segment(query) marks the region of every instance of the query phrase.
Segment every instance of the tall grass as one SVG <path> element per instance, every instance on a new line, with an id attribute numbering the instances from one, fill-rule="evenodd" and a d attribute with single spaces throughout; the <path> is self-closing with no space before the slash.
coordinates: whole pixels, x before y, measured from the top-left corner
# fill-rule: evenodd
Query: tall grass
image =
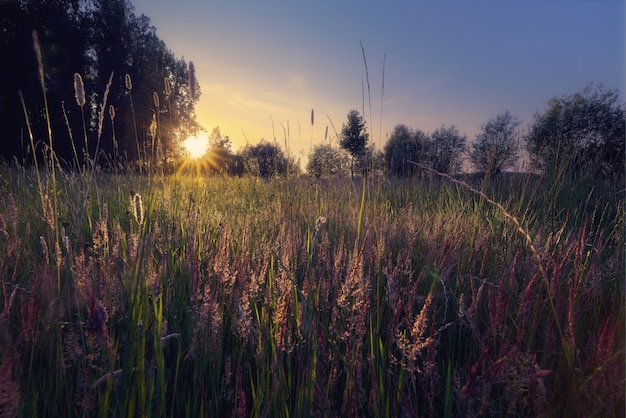
<path id="1" fill-rule="evenodd" d="M 16 169 L 0 166 L 0 416 L 482 416 L 623 416 L 625 412 L 624 329 L 624 193 L 607 184 L 592 184 L 579 199 L 564 175 L 545 178 L 530 175 L 493 179 L 478 190 L 470 177 L 463 180 L 427 175 L 414 179 L 363 180 L 361 189 L 350 179 L 189 178 L 184 176 L 154 176 L 159 121 L 155 118 L 149 167 L 149 176 L 95 173 L 97 152 L 80 176 L 55 167 L 51 136 L 48 166 Z M 89 187 L 80 187 L 83 177 L 94 184 L 95 196 Z M 100 107 L 100 128 L 107 100 Z"/>
<path id="2" fill-rule="evenodd" d="M 211 178 L 200 182 L 182 177 L 164 178 L 149 191 L 149 181 L 139 176 L 99 176 L 101 206 L 91 208 L 94 223 L 89 235 L 63 236 L 61 259 L 55 260 L 37 236 L 49 226 L 32 204 L 37 193 L 34 173 L 3 169 L 0 250 L 2 274 L 2 383 L 7 405 L 22 415 L 68 414 L 107 415 L 187 416 L 244 415 L 330 415 L 371 416 L 423 415 L 587 415 L 617 416 L 624 411 L 623 217 L 606 215 L 623 212 L 622 201 L 607 193 L 570 209 L 570 218 L 551 231 L 542 222 L 544 185 L 530 179 L 523 194 L 533 196 L 521 206 L 513 195 L 504 203 L 534 239 L 536 255 L 500 208 L 481 205 L 480 199 L 461 186 L 430 178 L 419 182 L 388 180 L 354 195 L 350 181 L 314 182 L 305 179 L 273 180 Z M 78 193 L 62 176 L 58 218 L 67 220 Z M 60 268 L 65 291 L 51 292 L 51 279 L 56 268 Z M 571 352 L 565 354 L 558 325 Z M 138 205 L 139 197 L 154 196 Z"/>

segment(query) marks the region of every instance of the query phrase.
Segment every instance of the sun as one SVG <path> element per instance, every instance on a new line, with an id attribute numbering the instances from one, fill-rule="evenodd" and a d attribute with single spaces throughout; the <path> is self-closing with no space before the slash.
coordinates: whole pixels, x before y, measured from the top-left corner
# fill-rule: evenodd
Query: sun
<path id="1" fill-rule="evenodd" d="M 191 159 L 198 159 L 202 157 L 207 153 L 209 140 L 207 135 L 203 133 L 200 133 L 195 136 L 192 136 L 185 139 L 182 144 L 183 148 Z"/>

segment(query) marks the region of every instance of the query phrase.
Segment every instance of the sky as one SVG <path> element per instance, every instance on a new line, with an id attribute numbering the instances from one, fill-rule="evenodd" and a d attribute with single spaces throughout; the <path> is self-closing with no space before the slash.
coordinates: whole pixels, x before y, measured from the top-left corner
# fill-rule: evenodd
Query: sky
<path id="1" fill-rule="evenodd" d="M 231 138 L 234 148 L 275 139 L 295 157 L 305 161 L 312 145 L 324 142 L 338 145 L 336 136 L 353 108 L 364 114 L 371 142 L 381 149 L 397 123 L 429 133 L 444 125 L 455 125 L 471 142 L 484 123 L 507 110 L 520 119 L 526 128 L 535 113 L 545 110 L 548 99 L 578 92 L 589 82 L 601 83 L 605 89 L 617 89 L 623 102 L 626 92 L 626 1 L 614 0 L 568 0 L 382 1 L 319 0 L 315 1 L 191 0 L 132 0 L 136 14 L 149 16 L 160 37 L 177 58 L 193 61 L 202 94 L 196 109 L 198 122 L 209 132 L 216 126 Z"/>

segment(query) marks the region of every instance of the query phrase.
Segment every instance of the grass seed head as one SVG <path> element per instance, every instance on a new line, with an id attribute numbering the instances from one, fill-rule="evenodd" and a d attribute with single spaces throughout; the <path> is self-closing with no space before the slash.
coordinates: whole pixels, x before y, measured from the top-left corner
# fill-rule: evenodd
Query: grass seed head
<path id="1" fill-rule="evenodd" d="M 171 84 L 169 78 L 165 77 L 164 80 L 164 89 L 166 97 L 169 97 L 171 93 Z"/>
<path id="2" fill-rule="evenodd" d="M 111 121 L 114 121 L 115 117 L 115 109 L 113 105 L 110 105 L 109 109 L 109 113 Z"/>
<path id="3" fill-rule="evenodd" d="M 143 219 L 144 214 L 143 209 L 142 198 L 140 194 L 139 193 L 135 193 L 132 199 L 132 208 L 134 217 L 137 223 L 140 225 L 143 223 Z"/>
<path id="4" fill-rule="evenodd" d="M 157 92 L 153 92 L 153 98 L 154 106 L 158 109 L 160 104 L 159 97 Z"/>
<path id="5" fill-rule="evenodd" d="M 196 84 L 197 84 L 195 72 L 195 66 L 194 64 L 191 60 L 188 65 L 189 88 L 189 90 L 192 100 L 196 100 Z"/>
<path id="6" fill-rule="evenodd" d="M 86 100 L 85 99 L 85 94 L 84 85 L 82 77 L 79 73 L 75 73 L 74 76 L 74 84 L 75 96 L 77 104 L 82 108 L 85 104 Z"/>
<path id="7" fill-rule="evenodd" d="M 131 91 L 132 89 L 132 82 L 130 74 L 125 74 L 125 86 L 128 91 Z"/>
<path id="8" fill-rule="evenodd" d="M 157 127 L 156 114 L 154 113 L 153 112 L 152 119 L 152 120 L 149 128 L 151 137 L 156 139 Z"/>
<path id="9" fill-rule="evenodd" d="M 37 31 L 33 29 L 32 34 L 33 41 L 33 45 L 38 65 L 38 69 L 40 80 L 41 85 L 45 90 L 44 79 L 44 71 L 43 66 L 42 55 L 39 43 Z"/>

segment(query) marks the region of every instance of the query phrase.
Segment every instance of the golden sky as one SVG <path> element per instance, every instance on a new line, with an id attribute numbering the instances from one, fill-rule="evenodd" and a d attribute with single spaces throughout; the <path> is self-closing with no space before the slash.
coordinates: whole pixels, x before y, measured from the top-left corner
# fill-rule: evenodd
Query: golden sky
<path id="1" fill-rule="evenodd" d="M 371 141 L 381 146 L 397 123 L 427 132 L 452 123 L 471 140 L 485 122 L 506 110 L 522 119 L 524 128 L 551 97 L 578 92 L 590 81 L 625 92 L 625 2 L 604 0 L 600 2 L 559 0 L 516 2 L 496 2 L 492 0 L 435 2 L 318 1 L 305 3 L 280 1 L 133 0 L 137 13 L 150 17 L 158 35 L 177 56 L 194 62 L 202 93 L 197 109 L 198 121 L 210 132 L 215 125 L 231 138 L 235 148 L 264 139 L 284 145 L 287 136 L 290 154 L 305 161 L 311 144 L 323 142 L 327 125 L 330 138 L 335 137 L 331 122 L 339 132 L 349 111 L 355 109 L 364 112 Z M 315 110 L 315 122 L 311 127 L 311 109 Z M 364 45 L 367 73 L 360 44 Z M 385 61 L 383 91 L 383 57 Z"/>

